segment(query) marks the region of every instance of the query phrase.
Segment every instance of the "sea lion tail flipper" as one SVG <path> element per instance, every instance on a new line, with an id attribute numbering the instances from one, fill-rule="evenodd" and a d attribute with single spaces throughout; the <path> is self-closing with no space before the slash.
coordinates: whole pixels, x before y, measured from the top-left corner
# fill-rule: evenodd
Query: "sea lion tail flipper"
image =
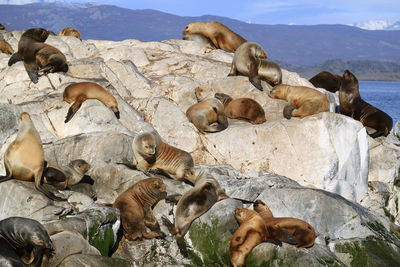
<path id="1" fill-rule="evenodd" d="M 188 256 L 188 254 L 186 244 L 184 240 L 184 237 L 176 237 L 176 241 L 180 251 L 183 256 L 187 258 Z"/>
<path id="2" fill-rule="evenodd" d="M 177 204 L 178 202 L 182 197 L 182 195 L 180 194 L 174 194 L 172 195 L 168 195 L 165 199 L 166 202 L 168 203 L 172 203 Z"/>
<path id="3" fill-rule="evenodd" d="M 9 60 L 8 62 L 8 66 L 12 66 L 14 64 L 19 61 L 22 61 L 22 59 L 18 53 L 17 51 L 16 53 L 12 54 L 12 55 Z"/>
<path id="4" fill-rule="evenodd" d="M 54 194 L 46 189 L 42 183 L 43 171 L 43 170 L 36 172 L 35 175 L 35 181 L 34 179 L 36 189 L 41 192 L 45 195 L 50 199 L 56 201 L 65 201 L 68 199 L 55 196 Z"/>
<path id="5" fill-rule="evenodd" d="M 294 110 L 297 108 L 289 104 L 285 106 L 283 110 L 283 115 L 286 119 L 290 119 L 292 116 L 293 109 Z"/>
<path id="6" fill-rule="evenodd" d="M 57 182 L 55 183 L 61 182 L 65 182 L 66 178 L 65 174 L 59 170 L 55 168 L 51 167 L 49 167 L 44 170 L 44 177 L 46 177 L 46 180 L 52 182 Z"/>
<path id="7" fill-rule="evenodd" d="M 81 95 L 77 97 L 75 101 L 71 106 L 69 109 L 65 119 L 64 123 L 66 123 L 70 121 L 74 115 L 78 110 L 82 104 L 86 99 L 86 97 L 82 95 Z"/>

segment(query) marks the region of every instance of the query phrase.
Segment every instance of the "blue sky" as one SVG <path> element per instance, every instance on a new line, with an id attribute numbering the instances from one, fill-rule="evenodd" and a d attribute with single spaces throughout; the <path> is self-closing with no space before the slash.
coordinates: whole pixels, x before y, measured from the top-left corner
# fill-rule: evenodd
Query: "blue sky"
<path id="1" fill-rule="evenodd" d="M 182 16 L 198 16 L 208 14 L 228 17 L 247 22 L 266 24 L 294 24 L 301 25 L 324 24 L 352 24 L 374 20 L 385 20 L 391 23 L 400 21 L 400 0 L 328 0 L 248 0 L 195 0 L 122 0 L 118 1 L 100 0 L 96 1 L 66 0 L 62 2 L 76 2 L 80 3 L 89 2 L 94 2 L 114 5 L 132 9 L 154 9 Z M 53 0 L 0 0 L 0 4 L 15 3 L 38 2 L 48 2 Z"/>

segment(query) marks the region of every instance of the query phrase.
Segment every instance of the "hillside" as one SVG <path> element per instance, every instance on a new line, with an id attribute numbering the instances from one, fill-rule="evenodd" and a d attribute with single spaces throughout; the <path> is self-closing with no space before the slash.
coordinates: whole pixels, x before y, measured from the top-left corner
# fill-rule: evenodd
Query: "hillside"
<path id="1" fill-rule="evenodd" d="M 217 20 L 225 24 L 233 30 L 249 40 L 260 43 L 266 50 L 271 59 L 297 66 L 308 67 L 320 64 L 331 59 L 389 61 L 400 63 L 400 31 L 370 31 L 343 25 L 319 25 L 309 26 L 269 25 L 251 24 L 223 17 L 212 16 L 190 17 L 182 17 L 154 10 L 133 10 L 104 5 L 53 3 L 39 3 L 19 6 L 13 5 L 0 5 L 0 22 L 10 30 L 37 27 L 44 27 L 57 32 L 68 25 L 80 30 L 84 39 L 120 40 L 129 39 L 136 39 L 144 41 L 159 41 L 169 39 L 180 39 L 182 31 L 187 24 L 193 21 L 202 21 Z"/>

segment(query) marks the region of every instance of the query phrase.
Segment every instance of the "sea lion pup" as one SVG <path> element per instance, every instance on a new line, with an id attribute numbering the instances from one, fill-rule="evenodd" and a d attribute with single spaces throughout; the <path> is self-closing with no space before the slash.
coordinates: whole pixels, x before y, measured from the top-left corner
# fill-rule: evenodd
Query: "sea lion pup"
<path id="1" fill-rule="evenodd" d="M 4 40 L 0 40 L 0 51 L 1 53 L 10 54 L 10 55 L 14 53 L 14 51 L 12 47 L 11 47 L 9 43 Z"/>
<path id="2" fill-rule="evenodd" d="M 340 113 L 351 117 L 356 120 L 359 120 L 365 127 L 369 127 L 375 129 L 376 131 L 369 135 L 373 138 L 381 136 L 387 136 L 392 128 L 393 122 L 391 117 L 386 113 L 368 103 L 361 99 L 359 92 L 359 84 L 357 79 L 349 70 L 345 70 L 343 74 L 343 78 L 341 86 L 339 91 Z"/>
<path id="3" fill-rule="evenodd" d="M 323 88 L 333 93 L 339 90 L 341 84 L 342 78 L 340 75 L 334 74 L 327 71 L 323 71 L 310 78 L 309 81 L 317 88 Z"/>
<path id="4" fill-rule="evenodd" d="M 215 98 L 211 98 L 192 105 L 186 112 L 186 115 L 190 122 L 192 122 L 201 133 L 208 132 L 218 132 L 223 130 L 228 127 L 228 121 L 226 116 L 224 112 L 224 106 L 221 101 Z"/>
<path id="5" fill-rule="evenodd" d="M 253 206 L 254 210 L 262 217 L 266 226 L 275 226 L 290 233 L 294 238 L 297 242 L 296 247 L 302 247 L 307 248 L 313 246 L 316 236 L 314 228 L 306 222 L 300 219 L 288 217 L 281 217 L 275 218 L 267 205 L 260 200 L 256 200 Z"/>
<path id="6" fill-rule="evenodd" d="M 218 201 L 229 198 L 219 184 L 217 180 L 208 174 L 201 173 L 193 188 L 184 193 L 178 202 L 174 218 L 176 223 L 172 224 L 166 216 L 162 216 L 163 224 L 168 227 L 169 232 L 174 235 L 176 235 L 176 240 L 181 253 L 183 256 L 188 257 L 184 236 L 188 231 L 192 222 L 211 208 Z"/>
<path id="7" fill-rule="evenodd" d="M 25 68 L 32 82 L 37 83 L 38 81 L 38 75 L 39 67 L 36 61 L 36 54 L 39 50 L 43 48 L 45 42 L 50 32 L 42 28 L 33 28 L 25 31 L 22 35 L 19 41 L 18 46 L 18 52 L 13 54 L 9 60 L 8 64 L 9 66 L 13 65 L 17 61 L 23 60 Z"/>
<path id="8" fill-rule="evenodd" d="M 63 29 L 57 34 L 60 36 L 72 36 L 78 38 L 80 41 L 81 39 L 81 35 L 79 31 L 79 30 L 76 29 L 71 27 L 67 27 Z"/>
<path id="9" fill-rule="evenodd" d="M 246 42 L 239 47 L 235 52 L 231 67 L 230 74 L 229 72 L 228 76 L 236 76 L 240 74 L 249 77 L 249 81 L 259 90 L 263 91 L 263 88 L 261 84 L 261 80 L 265 81 L 272 85 L 276 85 L 281 83 L 282 79 L 282 73 L 279 65 L 272 61 L 266 60 L 267 55 L 263 49 L 259 44 L 251 42 Z"/>
<path id="10" fill-rule="evenodd" d="M 284 84 L 280 84 L 274 87 L 273 87 L 269 94 L 270 97 L 276 99 L 282 99 L 287 101 L 290 103 L 284 107 L 283 114 L 285 118 L 289 119 L 293 116 L 303 118 L 303 117 L 315 114 L 322 112 L 329 111 L 330 105 L 328 98 L 322 93 L 315 89 L 303 86 L 292 86 Z"/>
<path id="11" fill-rule="evenodd" d="M 49 184 L 57 185 L 63 189 L 79 183 L 82 179 L 85 174 L 90 168 L 90 164 L 85 161 L 81 159 L 71 161 L 67 166 L 59 166 L 55 164 L 45 162 L 44 177 L 44 183 Z"/>
<path id="12" fill-rule="evenodd" d="M 47 44 L 43 44 L 43 47 L 35 54 L 36 62 L 40 69 L 38 70 L 42 73 L 66 72 L 68 71 L 68 67 L 65 56 L 61 51 L 56 48 L 52 46 Z"/>
<path id="13" fill-rule="evenodd" d="M 19 120 L 18 133 L 16 138 L 8 147 L 4 155 L 4 163 L 6 172 L 6 176 L 0 176 L 0 182 L 4 182 L 13 178 L 19 180 L 26 181 L 30 181 L 34 180 L 36 189 L 44 194 L 52 200 L 64 201 L 67 200 L 56 196 L 45 188 L 42 183 L 42 177 L 44 166 L 44 154 L 40 137 L 28 113 L 24 112 L 20 115 Z"/>
<path id="14" fill-rule="evenodd" d="M 2 242 L 6 241 L 10 244 L 19 258 L 24 264 L 21 266 L 41 266 L 43 261 L 47 263 L 47 260 L 51 255 L 54 250 L 53 245 L 47 232 L 43 225 L 37 221 L 32 219 L 20 217 L 10 217 L 1 221 L 0 222 L 0 239 L 3 238 Z M 17 263 L 19 259 L 15 259 Z"/>
<path id="15" fill-rule="evenodd" d="M 139 169 L 145 171 L 160 171 L 166 174 L 172 178 L 179 181 L 186 180 L 194 184 L 196 180 L 194 169 L 194 162 L 192 156 L 187 152 L 167 144 L 162 141 L 160 135 L 155 131 L 138 134 L 134 139 L 132 143 L 132 147 L 134 155 L 133 160 L 133 166 L 135 166 Z"/>
<path id="16" fill-rule="evenodd" d="M 243 119 L 253 124 L 260 124 L 266 122 L 266 119 L 264 110 L 260 104 L 254 100 L 250 98 L 242 98 L 232 99 L 230 96 L 223 93 L 216 93 L 215 98 L 219 99 L 223 103 L 225 107 L 225 114 L 228 118 L 237 119 Z"/>
<path id="17" fill-rule="evenodd" d="M 136 183 L 121 194 L 114 202 L 113 207 L 119 210 L 120 212 L 123 234 L 126 239 L 132 241 L 144 238 L 149 239 L 157 237 L 165 237 L 165 234 L 160 229 L 160 227 L 152 211 L 152 206 L 156 204 L 160 200 L 165 198 L 167 194 L 166 191 L 166 186 L 160 178 L 147 178 Z M 147 226 L 151 231 L 147 233 Z"/>
<path id="18" fill-rule="evenodd" d="M 235 217 L 239 224 L 240 225 L 231 238 L 229 250 L 230 261 L 234 267 L 239 267 L 244 266 L 246 258 L 253 248 L 265 240 L 277 244 L 281 244 L 281 241 L 292 243 L 296 243 L 292 236 L 287 232 L 275 226 L 266 226 L 261 216 L 253 210 L 239 207 L 235 211 Z"/>
<path id="19" fill-rule="evenodd" d="M 91 82 L 78 82 L 80 83 L 69 84 L 65 89 L 63 93 L 63 100 L 69 103 L 74 102 L 69 109 L 65 119 L 64 123 L 66 123 L 71 120 L 71 119 L 78 110 L 82 104 L 86 99 L 96 99 L 102 102 L 104 105 L 112 110 L 117 118 L 118 120 L 120 117 L 120 113 L 118 107 L 118 103 L 115 97 L 98 84 Z"/>
<path id="20" fill-rule="evenodd" d="M 213 50 L 216 49 L 216 48 L 209 38 L 199 34 L 184 34 L 182 38 L 182 40 L 189 40 L 199 44 L 203 47 L 201 48 Z"/>
<path id="21" fill-rule="evenodd" d="M 211 21 L 207 22 L 193 22 L 187 25 L 184 30 L 182 34 L 184 35 L 191 34 L 197 34 L 202 35 L 209 38 L 215 47 L 221 49 L 234 52 L 242 43 L 247 42 L 244 38 L 230 30 L 229 28 L 222 24 L 216 21 Z"/>

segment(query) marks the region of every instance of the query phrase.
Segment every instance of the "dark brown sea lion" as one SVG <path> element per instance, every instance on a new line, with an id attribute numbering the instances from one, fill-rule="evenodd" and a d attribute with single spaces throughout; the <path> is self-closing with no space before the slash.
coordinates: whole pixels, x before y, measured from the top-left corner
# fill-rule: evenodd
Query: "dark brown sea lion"
<path id="1" fill-rule="evenodd" d="M 163 142 L 157 131 L 152 132 L 146 132 L 138 135 L 133 139 L 132 147 L 134 155 L 133 160 L 133 166 L 135 166 L 139 169 L 145 171 L 161 171 L 176 180 L 182 181 L 186 180 L 194 184 L 196 180 L 194 169 L 194 162 L 192 156 L 187 152 L 167 144 Z"/>
<path id="2" fill-rule="evenodd" d="M 303 118 L 303 117 L 315 114 L 322 112 L 329 111 L 330 107 L 330 103 L 326 95 L 318 91 L 318 90 L 303 86 L 292 86 L 284 84 L 280 84 L 272 88 L 269 94 L 270 97 L 276 99 L 282 99 L 287 101 L 290 103 L 283 109 L 283 114 L 285 118 L 289 119 L 293 116 Z"/>
<path id="3" fill-rule="evenodd" d="M 19 117 L 18 135 L 15 140 L 8 147 L 4 155 L 4 163 L 6 172 L 6 176 L 0 176 L 0 182 L 4 182 L 13 178 L 19 180 L 26 181 L 30 181 L 34 180 L 36 189 L 44 194 L 50 199 L 55 200 L 62 201 L 67 199 L 57 197 L 43 186 L 43 180 L 42 178 L 44 166 L 44 154 L 40 137 L 28 113 L 24 112 Z"/>
<path id="4" fill-rule="evenodd" d="M 5 28 L 1 23 L 0 26 L 0 30 L 5 30 Z"/>
<path id="5" fill-rule="evenodd" d="M 0 51 L 1 53 L 10 54 L 10 55 L 14 53 L 14 51 L 12 47 L 11 47 L 9 43 L 3 40 L 0 40 Z"/>
<path id="6" fill-rule="evenodd" d="M 181 253 L 186 257 L 188 256 L 184 239 L 185 235 L 188 231 L 192 222 L 211 208 L 218 201 L 229 198 L 219 184 L 217 180 L 210 175 L 202 173 L 199 176 L 194 187 L 186 192 L 179 200 L 177 206 L 175 214 L 175 222 L 173 225 L 164 215 L 162 218 L 163 224 L 167 226 L 171 234 L 176 235 L 176 240 Z"/>
<path id="7" fill-rule="evenodd" d="M 165 235 L 160 229 L 160 227 L 152 211 L 152 206 L 156 204 L 160 200 L 165 198 L 167 194 L 166 191 L 166 186 L 160 178 L 147 178 L 136 183 L 120 195 L 114 202 L 113 207 L 118 209 L 120 211 L 123 233 L 126 239 L 131 241 L 144 238 L 149 239 L 157 237 L 164 237 Z M 147 226 L 151 231 L 147 232 Z"/>
<path id="8" fill-rule="evenodd" d="M 292 235 L 297 242 L 296 247 L 302 247 L 307 248 L 313 246 L 316 236 L 314 228 L 306 222 L 300 219 L 288 217 L 273 217 L 272 213 L 267 205 L 260 200 L 256 200 L 254 203 L 254 209 L 263 219 L 266 227 L 271 226 L 279 227 L 279 228 L 288 232 Z"/>
<path id="9" fill-rule="evenodd" d="M 39 67 L 36 61 L 36 54 L 39 50 L 43 48 L 45 42 L 50 32 L 42 28 L 33 28 L 25 31 L 22 35 L 19 41 L 18 46 L 18 52 L 13 54 L 10 59 L 8 63 L 9 67 L 18 61 L 23 60 L 25 68 L 30 78 L 34 83 L 38 83 L 38 75 Z"/>
<path id="10" fill-rule="evenodd" d="M 199 34 L 204 36 L 210 39 L 213 44 L 216 48 L 225 50 L 230 51 L 234 51 L 243 43 L 247 41 L 239 35 L 230 30 L 229 28 L 222 24 L 216 21 L 210 21 L 208 22 L 193 22 L 187 25 L 183 31 L 183 35 L 192 34 Z"/>
<path id="11" fill-rule="evenodd" d="M 52 46 L 47 44 L 43 44 L 42 49 L 38 50 L 35 56 L 36 60 L 37 65 L 38 64 L 41 73 L 67 72 L 68 71 L 68 67 L 65 56 L 61 51 L 56 48 Z"/>
<path id="12" fill-rule="evenodd" d="M 186 116 L 188 117 L 189 121 L 193 123 L 200 132 L 218 132 L 223 130 L 228 127 L 228 121 L 226 116 L 224 112 L 224 106 L 221 101 L 215 98 L 211 98 L 192 105 L 186 112 Z"/>
<path id="13" fill-rule="evenodd" d="M 106 107 L 110 108 L 118 119 L 120 118 L 120 115 L 118 107 L 118 103 L 115 97 L 98 84 L 91 82 L 79 82 L 67 86 L 63 93 L 63 100 L 69 103 L 73 103 L 69 109 L 64 122 L 67 123 L 74 115 L 78 110 L 82 104 L 86 99 L 96 99 L 102 102 Z"/>
<path id="14" fill-rule="evenodd" d="M 10 217 L 1 221 L 0 222 L 0 263 L 2 263 L 2 257 L 5 253 L 6 261 L 4 262 L 15 262 L 15 265 L 12 264 L 8 266 L 42 266 L 42 263 L 47 262 L 47 260 L 51 255 L 54 250 L 53 245 L 47 232 L 43 225 L 42 225 L 37 221 L 32 219 L 19 217 Z M 14 251 L 14 254 L 7 254 L 11 253 L 10 249 Z M 15 253 L 19 257 L 15 258 Z M 0 265 L 4 267 L 8 265 Z M 12 247 L 6 245 L 8 244 Z"/>
<path id="15" fill-rule="evenodd" d="M 225 107 L 225 114 L 228 118 L 237 119 L 243 119 L 253 124 L 260 124 L 266 122 L 266 119 L 264 110 L 260 104 L 254 100 L 250 98 L 242 98 L 232 99 L 230 96 L 223 93 L 216 93 L 215 98 L 219 99 L 223 103 Z"/>
<path id="16" fill-rule="evenodd" d="M 341 84 L 342 78 L 340 75 L 334 74 L 327 71 L 323 71 L 310 78 L 309 81 L 317 88 L 323 88 L 333 93 L 339 90 Z"/>
<path id="17" fill-rule="evenodd" d="M 57 34 L 60 36 L 72 36 L 77 38 L 81 40 L 81 35 L 79 31 L 79 30 L 76 29 L 71 27 L 68 27 L 63 29 Z"/>
<path id="18" fill-rule="evenodd" d="M 45 162 L 44 177 L 44 182 L 47 184 L 58 185 L 60 188 L 65 189 L 79 183 L 81 181 L 85 174 L 90 168 L 90 164 L 85 161 L 81 159 L 71 161 L 67 166 L 59 166 L 55 164 Z"/>
<path id="19" fill-rule="evenodd" d="M 392 118 L 386 113 L 373 106 L 361 99 L 359 92 L 359 84 L 357 79 L 349 70 L 345 70 L 343 74 L 343 78 L 341 86 L 339 91 L 340 113 L 350 117 L 361 122 L 365 127 L 369 127 L 375 129 L 376 131 L 369 135 L 373 138 L 381 136 L 387 136 L 392 128 L 393 124 Z"/>

